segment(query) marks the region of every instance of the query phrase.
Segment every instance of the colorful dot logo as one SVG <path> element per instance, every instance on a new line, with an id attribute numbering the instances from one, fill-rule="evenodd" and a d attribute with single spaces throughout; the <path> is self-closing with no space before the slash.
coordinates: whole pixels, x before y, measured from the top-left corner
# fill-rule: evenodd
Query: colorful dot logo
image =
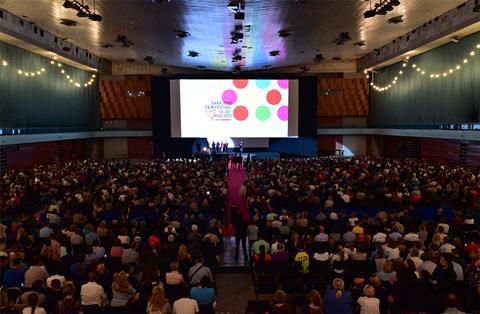
<path id="1" fill-rule="evenodd" d="M 233 84 L 236 88 L 241 89 L 245 88 L 248 84 L 248 80 L 244 79 L 235 79 L 237 80 L 233 80 Z"/>
<path id="2" fill-rule="evenodd" d="M 284 121 L 288 121 L 288 106 L 282 106 L 278 109 L 277 113 L 277 117 L 278 116 L 280 120 Z"/>
<path id="3" fill-rule="evenodd" d="M 287 80 L 278 80 L 278 86 L 283 89 L 288 89 L 289 83 L 289 81 Z"/>
<path id="4" fill-rule="evenodd" d="M 282 98 L 281 93 L 277 90 L 270 90 L 267 94 L 267 99 L 268 103 L 272 105 L 276 105 L 279 104 Z"/>
<path id="5" fill-rule="evenodd" d="M 256 80 L 256 86 L 261 89 L 266 89 L 270 84 L 270 80 Z"/>
<path id="6" fill-rule="evenodd" d="M 233 110 L 233 114 L 234 118 L 238 121 L 243 121 L 247 119 L 248 117 L 248 109 L 244 106 L 240 106 L 242 105 L 238 106 Z"/>
<path id="7" fill-rule="evenodd" d="M 222 95 L 222 99 L 225 104 L 230 105 L 234 104 L 235 103 L 237 99 L 237 95 L 235 91 L 228 89 L 230 90 L 225 90 Z"/>
<path id="8" fill-rule="evenodd" d="M 269 119 L 271 114 L 270 111 L 270 109 L 266 106 L 262 106 L 264 105 L 257 107 L 255 114 L 256 114 L 256 118 L 261 121 L 265 121 Z"/>

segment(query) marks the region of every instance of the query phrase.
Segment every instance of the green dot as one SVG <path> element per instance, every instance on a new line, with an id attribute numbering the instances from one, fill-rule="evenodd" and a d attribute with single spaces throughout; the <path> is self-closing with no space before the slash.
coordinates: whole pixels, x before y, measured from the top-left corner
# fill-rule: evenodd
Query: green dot
<path id="1" fill-rule="evenodd" d="M 268 120 L 271 114 L 269 108 L 266 106 L 259 106 L 256 110 L 256 115 L 257 119 L 261 121 L 265 121 Z"/>

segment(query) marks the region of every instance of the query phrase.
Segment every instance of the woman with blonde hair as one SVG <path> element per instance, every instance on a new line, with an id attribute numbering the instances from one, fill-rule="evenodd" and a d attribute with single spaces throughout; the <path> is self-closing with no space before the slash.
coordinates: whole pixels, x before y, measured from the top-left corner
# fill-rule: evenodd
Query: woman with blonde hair
<path id="1" fill-rule="evenodd" d="M 383 266 L 383 270 L 377 273 L 377 277 L 383 282 L 390 283 L 390 284 L 395 280 L 396 276 L 396 274 L 394 270 L 393 269 L 393 260 L 386 260 Z"/>
<path id="2" fill-rule="evenodd" d="M 359 297 L 357 301 L 360 306 L 360 314 L 380 314 L 380 301 L 379 299 L 375 297 L 375 289 L 373 286 L 369 285 L 365 285 L 363 289 L 363 292 L 364 296 Z"/>
<path id="3" fill-rule="evenodd" d="M 309 314 L 323 314 L 325 313 L 324 308 L 324 306 L 322 298 L 320 294 L 317 290 L 311 290 L 309 294 L 309 302 L 310 302 L 308 306 Z"/>
<path id="4" fill-rule="evenodd" d="M 344 291 L 345 286 L 344 281 L 340 278 L 335 278 L 332 284 L 332 288 L 327 290 L 325 296 L 324 300 L 326 313 L 337 313 L 348 314 L 352 313 L 352 297 L 350 291 Z"/>
<path id="5" fill-rule="evenodd" d="M 147 314 L 169 314 L 172 312 L 170 304 L 169 304 L 167 299 L 165 296 L 165 292 L 163 286 L 159 285 L 154 287 L 152 291 L 152 295 L 149 300 L 147 306 Z"/>
<path id="6" fill-rule="evenodd" d="M 136 292 L 128 280 L 128 276 L 126 272 L 122 271 L 114 276 L 114 281 L 112 284 L 112 289 L 113 295 L 110 306 L 117 309 L 124 308 L 128 305 L 133 302 L 136 295 Z"/>

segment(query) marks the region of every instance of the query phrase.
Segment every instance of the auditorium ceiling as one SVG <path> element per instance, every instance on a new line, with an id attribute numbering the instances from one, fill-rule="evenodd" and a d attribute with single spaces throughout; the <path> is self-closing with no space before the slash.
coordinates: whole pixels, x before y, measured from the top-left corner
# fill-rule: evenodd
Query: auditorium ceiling
<path id="1" fill-rule="evenodd" d="M 120 62 L 141 62 L 149 61 L 155 64 L 183 67 L 203 67 L 214 70 L 230 71 L 238 64 L 245 70 L 313 64 L 315 55 L 321 54 L 324 63 L 353 60 L 385 44 L 428 21 L 465 2 L 465 0 L 400 0 L 400 5 L 386 15 L 364 19 L 363 14 L 370 6 L 369 1 L 357 0 L 245 0 L 244 20 L 236 20 L 232 11 L 227 8 L 228 0 L 95 0 L 95 12 L 103 16 L 103 22 L 96 22 L 76 16 L 76 11 L 62 7 L 64 0 L 0 0 L 0 7 L 37 25 L 101 57 Z M 347 33 L 351 39 L 341 44 L 336 43 L 341 33 Z M 402 15 L 403 23 L 389 23 L 389 19 Z M 76 26 L 61 25 L 62 18 L 76 22 Z M 235 33 L 243 33 L 243 39 L 231 39 Z M 83 0 L 93 10 L 94 0 Z M 179 32 L 187 32 L 188 37 L 178 38 Z M 237 55 L 237 61 L 231 60 Z"/>

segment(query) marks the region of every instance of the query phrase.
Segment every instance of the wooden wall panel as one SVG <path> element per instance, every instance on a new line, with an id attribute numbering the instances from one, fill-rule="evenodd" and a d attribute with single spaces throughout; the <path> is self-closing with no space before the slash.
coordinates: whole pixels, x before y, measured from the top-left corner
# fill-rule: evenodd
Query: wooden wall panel
<path id="1" fill-rule="evenodd" d="M 341 117 L 346 116 L 368 116 L 369 112 L 369 94 L 368 81 L 364 79 L 327 78 L 329 79 L 319 78 L 318 81 L 318 90 L 317 113 L 317 117 L 326 117 L 337 116 Z M 329 90 L 328 94 L 322 91 Z"/>
<path id="2" fill-rule="evenodd" d="M 133 159 L 148 159 L 153 158 L 153 140 L 150 138 L 129 138 L 128 141 L 128 158 Z"/>
<path id="3" fill-rule="evenodd" d="M 36 165 L 54 163 L 61 159 L 65 161 L 76 159 L 86 159 L 86 140 L 75 140 L 73 141 L 65 141 L 47 142 L 27 144 L 17 145 L 10 145 L 5 147 L 7 163 L 7 169 L 21 169 L 26 170 L 30 169 Z"/>
<path id="4" fill-rule="evenodd" d="M 151 119 L 151 96 L 139 97 L 131 97 L 127 96 L 127 91 L 138 91 L 151 92 L 150 79 L 144 79 L 140 80 L 100 80 L 100 110 L 102 119 Z"/>
<path id="5" fill-rule="evenodd" d="M 327 135 L 323 136 L 318 136 L 317 139 L 317 149 L 318 155 L 323 156 L 330 156 L 335 155 L 336 145 L 336 143 L 342 143 L 342 138 L 344 138 L 340 135 L 336 136 L 330 136 Z"/>
<path id="6" fill-rule="evenodd" d="M 421 138 L 421 158 L 431 161 L 438 162 L 444 162 L 450 164 L 458 164 L 460 160 L 460 141 L 456 141 L 443 139 L 425 138 Z"/>

